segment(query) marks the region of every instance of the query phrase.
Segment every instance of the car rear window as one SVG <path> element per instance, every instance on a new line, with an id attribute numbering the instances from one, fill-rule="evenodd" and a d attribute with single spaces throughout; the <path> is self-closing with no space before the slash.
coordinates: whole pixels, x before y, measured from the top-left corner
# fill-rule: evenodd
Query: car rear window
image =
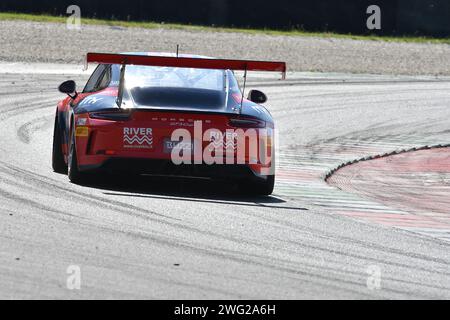
<path id="1" fill-rule="evenodd" d="M 125 74 L 125 86 L 129 91 L 135 103 L 139 106 L 173 107 L 190 108 L 223 108 L 225 101 L 225 70 L 219 70 L 164 67 L 142 66 L 127 66 Z"/>
<path id="2" fill-rule="evenodd" d="M 135 103 L 140 106 L 168 107 L 183 108 L 193 108 L 216 109 L 224 107 L 224 93 L 221 91 L 204 89 L 173 87 L 133 87 L 130 91 Z"/>

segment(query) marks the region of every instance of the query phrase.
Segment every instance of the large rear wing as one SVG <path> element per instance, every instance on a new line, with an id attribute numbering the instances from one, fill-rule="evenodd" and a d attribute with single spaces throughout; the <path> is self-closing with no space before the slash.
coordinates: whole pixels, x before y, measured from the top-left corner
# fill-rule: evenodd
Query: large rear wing
<path id="1" fill-rule="evenodd" d="M 208 69 L 224 69 L 248 71 L 263 71 L 282 72 L 282 79 L 286 78 L 286 62 L 264 61 L 242 60 L 216 59 L 204 58 L 175 57 L 161 56 L 130 55 L 130 54 L 92 53 L 87 53 L 86 64 L 90 63 L 109 64 L 132 65 L 178 67 Z"/>
<path id="2" fill-rule="evenodd" d="M 164 67 L 197 68 L 203 69 L 236 70 L 244 71 L 244 87 L 241 100 L 239 112 L 241 113 L 245 88 L 247 71 L 270 71 L 281 72 L 283 81 L 286 77 L 286 62 L 239 60 L 220 59 L 204 58 L 178 57 L 158 56 L 154 56 L 127 54 L 93 53 L 88 53 L 86 59 L 86 69 L 89 62 L 104 64 L 118 64 L 122 66 L 121 68 L 117 99 L 116 102 L 120 109 L 122 104 L 124 85 L 125 66 L 127 65 L 159 66 Z"/>

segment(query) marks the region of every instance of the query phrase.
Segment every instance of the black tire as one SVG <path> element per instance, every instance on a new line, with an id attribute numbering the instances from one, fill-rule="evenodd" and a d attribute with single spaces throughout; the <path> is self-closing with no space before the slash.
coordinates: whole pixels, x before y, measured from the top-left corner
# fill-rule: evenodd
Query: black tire
<path id="1" fill-rule="evenodd" d="M 73 183 L 79 183 L 83 182 L 84 178 L 84 174 L 81 172 L 79 170 L 77 158 L 76 146 L 75 139 L 75 129 L 72 125 L 71 136 L 69 145 L 68 166 L 68 174 L 69 180 Z"/>
<path id="2" fill-rule="evenodd" d="M 260 179 L 253 181 L 244 182 L 240 184 L 240 189 L 243 193 L 253 195 L 268 195 L 272 194 L 274 188 L 275 180 L 275 175 L 270 175 L 265 179 Z"/>
<path id="3" fill-rule="evenodd" d="M 65 162 L 63 153 L 62 148 L 62 144 L 61 131 L 59 127 L 58 119 L 59 118 L 55 117 L 54 130 L 53 137 L 52 160 L 52 167 L 54 171 L 58 173 L 65 174 L 67 173 L 67 165 Z"/>

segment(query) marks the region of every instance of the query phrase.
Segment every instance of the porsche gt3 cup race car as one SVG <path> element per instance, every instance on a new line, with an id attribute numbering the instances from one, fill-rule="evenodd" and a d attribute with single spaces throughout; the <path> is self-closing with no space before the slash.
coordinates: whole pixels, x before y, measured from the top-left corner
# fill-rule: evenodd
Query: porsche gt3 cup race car
<path id="1" fill-rule="evenodd" d="M 151 175 L 194 177 L 233 180 L 245 191 L 257 194 L 267 195 L 272 193 L 275 179 L 274 122 L 268 110 L 262 104 L 268 99 L 261 91 L 251 90 L 245 100 L 234 73 L 236 69 L 244 72 L 244 91 L 247 71 L 279 71 L 285 77 L 286 65 L 282 62 L 213 59 L 200 56 L 147 53 L 117 54 L 87 53 L 87 63 L 99 63 L 81 93 L 77 93 L 75 81 L 66 81 L 59 86 L 59 91 L 69 95 L 58 103 L 55 117 L 52 164 L 55 172 L 67 173 L 70 180 L 75 183 L 80 182 L 88 172 L 128 173 Z"/>

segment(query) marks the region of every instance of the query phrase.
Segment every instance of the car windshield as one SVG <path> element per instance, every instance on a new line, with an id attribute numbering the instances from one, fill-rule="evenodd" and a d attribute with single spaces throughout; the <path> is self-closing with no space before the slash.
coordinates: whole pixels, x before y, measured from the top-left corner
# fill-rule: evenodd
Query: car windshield
<path id="1" fill-rule="evenodd" d="M 225 70 L 218 70 L 168 67 L 140 66 L 127 66 L 125 70 L 125 86 L 137 106 L 158 107 L 191 108 L 217 109 L 223 107 L 225 102 Z"/>

